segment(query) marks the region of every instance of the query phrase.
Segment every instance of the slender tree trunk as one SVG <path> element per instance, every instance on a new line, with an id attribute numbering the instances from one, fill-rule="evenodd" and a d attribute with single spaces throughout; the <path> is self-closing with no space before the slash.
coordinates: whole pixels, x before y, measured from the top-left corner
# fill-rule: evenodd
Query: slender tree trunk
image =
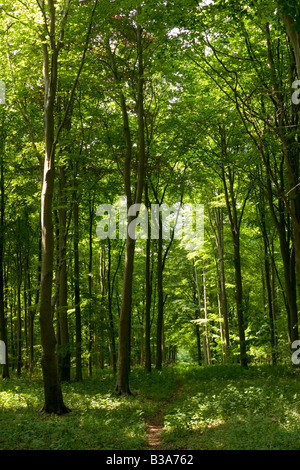
<path id="1" fill-rule="evenodd" d="M 229 167 L 228 172 L 228 185 L 227 182 L 224 167 L 222 167 L 222 177 L 224 186 L 226 203 L 229 216 L 232 237 L 234 250 L 235 285 L 236 305 L 238 325 L 238 329 L 240 346 L 240 362 L 243 367 L 247 367 L 248 359 L 247 358 L 245 334 L 244 315 L 243 288 L 242 281 L 240 245 L 240 225 L 241 219 L 238 220 L 237 209 L 237 202 L 234 195 L 234 181 L 232 171 Z M 223 146 L 227 145 L 223 140 Z M 225 152 L 224 147 L 223 152 Z"/>
<path id="2" fill-rule="evenodd" d="M 236 305 L 238 325 L 238 329 L 240 348 L 240 362 L 242 367 L 247 367 L 248 363 L 245 335 L 244 312 L 243 290 L 241 266 L 240 243 L 240 228 L 246 202 L 250 193 L 244 198 L 243 205 L 239 215 L 237 211 L 237 201 L 234 192 L 234 170 L 228 165 L 227 175 L 223 164 L 221 168 L 223 184 L 224 188 L 226 205 L 228 213 L 231 231 L 234 250 L 235 285 Z M 225 126 L 219 126 L 221 145 L 221 152 L 223 161 L 227 161 L 227 141 L 225 129 Z"/>
<path id="3" fill-rule="evenodd" d="M 91 376 L 92 374 L 92 334 L 93 326 L 92 328 L 93 316 L 92 304 L 93 286 L 93 229 L 94 207 L 94 197 L 91 198 L 91 195 L 89 195 L 89 255 L 88 278 L 88 291 L 89 295 L 88 314 L 88 375 Z"/>
<path id="4" fill-rule="evenodd" d="M 149 235 L 150 229 L 149 216 L 148 218 L 148 236 L 146 242 L 146 255 L 145 278 L 146 282 L 145 303 L 145 369 L 147 372 L 151 372 L 151 306 L 152 288 L 150 267 L 151 263 L 151 239 Z M 146 208 L 149 214 L 149 208 L 148 185 L 146 181 L 145 188 L 145 202 Z"/>
<path id="5" fill-rule="evenodd" d="M 274 245 L 272 240 L 271 239 L 270 246 L 271 264 L 270 268 L 271 284 L 272 308 L 273 315 L 274 331 L 275 332 L 274 339 L 275 342 L 274 345 L 276 357 L 277 358 L 278 339 L 278 335 L 276 326 L 277 322 L 277 309 L 276 294 L 275 277 L 276 279 L 275 268 L 274 249 Z"/>
<path id="6" fill-rule="evenodd" d="M 109 328 L 109 340 L 110 344 L 111 362 L 111 366 L 114 372 L 116 371 L 116 354 L 115 337 L 114 326 L 112 306 L 112 297 L 111 274 L 111 243 L 109 238 L 108 240 L 108 255 L 107 278 L 107 288 L 108 306 Z"/>
<path id="7" fill-rule="evenodd" d="M 115 390 L 120 395 L 126 395 L 131 394 L 129 384 L 130 360 L 130 343 L 131 321 L 132 291 L 135 245 L 135 240 L 131 238 L 128 233 L 126 241 L 124 273 L 122 297 L 122 302 L 119 325 L 119 337 L 118 360 L 117 378 Z M 138 150 L 138 159 L 137 182 L 135 198 L 135 203 L 140 204 L 142 199 L 145 171 L 145 147 L 144 124 L 144 96 L 143 92 L 144 84 L 144 74 L 142 44 L 142 29 L 140 25 L 137 25 L 137 44 L 138 66 L 137 103 L 138 127 L 138 137 L 139 141 Z M 130 131 L 125 99 L 123 93 L 120 94 L 125 141 L 127 150 L 124 167 L 124 174 L 125 192 L 127 199 L 127 207 L 129 211 L 131 204 L 131 180 L 130 176 L 131 168 L 132 147 Z M 128 227 L 134 218 L 128 215 Z"/>
<path id="8" fill-rule="evenodd" d="M 21 292 L 22 276 L 21 259 L 20 246 L 17 253 L 17 268 L 18 272 L 17 275 L 18 279 L 17 284 L 17 375 L 19 376 L 21 375 L 22 361 L 22 329 L 21 306 Z"/>
<path id="9" fill-rule="evenodd" d="M 0 217 L 0 340 L 4 342 L 5 348 L 5 364 L 2 365 L 2 378 L 9 378 L 8 350 L 7 333 L 7 322 L 5 316 L 4 288 L 4 224 L 5 198 L 4 171 L 3 157 L 4 147 L 4 139 L 3 137 L 0 147 L 0 193 L 0 208 L 1 212 Z"/>
<path id="10" fill-rule="evenodd" d="M 276 364 L 277 360 L 276 347 L 275 333 L 274 314 L 273 309 L 274 305 L 273 300 L 271 278 L 271 268 L 269 248 L 269 242 L 266 225 L 265 214 L 264 197 L 258 206 L 261 225 L 262 234 L 263 238 L 264 256 L 264 279 L 266 288 L 269 320 L 270 334 L 271 351 L 272 363 Z"/>
<path id="11" fill-rule="evenodd" d="M 159 214 L 159 237 L 158 241 L 157 262 L 157 310 L 157 323 L 156 346 L 156 369 L 161 371 L 162 365 L 162 352 L 163 344 L 162 346 L 163 318 L 163 303 L 164 305 L 163 296 L 163 260 L 162 233 L 162 225 L 161 214 Z"/>
<path id="12" fill-rule="evenodd" d="M 204 317 L 205 321 L 204 326 L 204 333 L 203 338 L 204 344 L 206 351 L 206 355 L 207 365 L 211 365 L 211 360 L 210 349 L 208 331 L 208 317 L 207 296 L 206 280 L 205 271 L 205 267 L 203 267 L 203 290 L 204 310 Z"/>
<path id="13" fill-rule="evenodd" d="M 273 307 L 272 294 L 271 283 L 270 266 L 268 249 L 266 240 L 264 238 L 264 267 L 267 296 L 268 308 L 269 318 L 270 338 L 271 348 L 272 364 L 276 364 L 277 361 L 275 349 L 275 333 L 274 318 Z"/>
<path id="14" fill-rule="evenodd" d="M 59 261 L 58 265 L 59 273 L 59 287 L 58 310 L 60 334 L 60 377 L 61 381 L 70 382 L 70 351 L 68 327 L 67 306 L 67 274 L 66 251 L 67 226 L 66 225 L 66 205 L 65 182 L 65 168 L 62 164 L 59 169 L 59 209 L 58 213 L 59 221 Z"/>
<path id="15" fill-rule="evenodd" d="M 194 280 L 197 291 L 198 306 L 200 319 L 203 319 L 201 301 L 200 287 L 198 279 L 198 273 L 196 264 L 195 259 L 193 259 L 194 275 Z M 203 345 L 204 363 L 206 366 L 208 363 L 208 358 L 207 343 L 206 338 L 205 325 L 203 325 L 202 328 L 202 341 Z M 199 357 L 200 356 L 198 352 L 198 359 Z M 200 337 L 199 335 L 199 339 L 200 341 Z"/>
<path id="16" fill-rule="evenodd" d="M 32 306 L 31 280 L 28 256 L 26 258 L 26 276 L 27 282 L 26 286 L 27 290 L 27 308 L 28 330 L 28 366 L 31 373 L 33 372 L 34 364 L 34 314 Z"/>
<path id="17" fill-rule="evenodd" d="M 291 345 L 293 341 L 298 340 L 298 328 L 293 328 L 293 325 L 298 325 L 297 296 L 297 290 L 295 268 L 295 263 L 294 248 L 290 249 L 291 231 L 290 223 L 287 223 L 282 199 L 279 196 L 278 203 L 278 218 L 276 214 L 270 178 L 268 176 L 267 181 L 267 193 L 269 205 L 272 217 L 278 233 L 281 255 L 283 264 L 284 280 L 286 302 L 288 325 L 289 344 Z"/>
<path id="18" fill-rule="evenodd" d="M 217 244 L 219 259 L 219 275 L 220 279 L 221 307 L 222 316 L 223 320 L 224 333 L 225 361 L 228 358 L 230 341 L 229 338 L 228 313 L 228 308 L 226 288 L 225 277 L 224 249 L 223 228 L 223 210 L 220 208 L 215 208 L 216 220 L 216 224 L 218 244 Z"/>

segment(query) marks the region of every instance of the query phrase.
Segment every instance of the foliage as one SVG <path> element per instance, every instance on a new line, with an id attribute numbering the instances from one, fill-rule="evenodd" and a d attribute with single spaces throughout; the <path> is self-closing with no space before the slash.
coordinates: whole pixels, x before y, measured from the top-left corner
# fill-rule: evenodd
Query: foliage
<path id="1" fill-rule="evenodd" d="M 182 391 L 177 401 L 168 408 L 165 418 L 165 428 L 163 436 L 163 445 L 169 449 L 228 450 L 299 450 L 299 438 L 300 434 L 299 421 L 299 374 L 295 375 L 291 370 L 285 367 L 278 366 L 274 368 L 265 366 L 254 366 L 244 371 L 234 366 L 216 366 L 208 368 L 200 368 L 186 365 L 179 369 L 182 386 Z"/>
<path id="2" fill-rule="evenodd" d="M 60 416 L 40 414 L 38 410 L 43 401 L 43 385 L 39 376 L 15 378 L 0 381 L 0 418 L 1 428 L 0 449 L 5 450 L 137 450 L 146 448 L 146 420 L 160 411 L 162 406 L 166 407 L 163 436 L 163 449 L 240 450 L 299 450 L 299 375 L 284 366 L 271 367 L 265 366 L 252 366 L 246 371 L 237 366 L 215 366 L 203 367 L 180 364 L 149 374 L 137 366 L 131 373 L 133 397 L 117 397 L 110 393 L 115 378 L 110 370 L 104 370 L 91 377 L 84 376 L 83 383 L 75 382 L 62 385 L 67 404 L 73 409 L 69 415 Z M 174 403 L 175 385 L 179 380 L 182 385 Z"/>

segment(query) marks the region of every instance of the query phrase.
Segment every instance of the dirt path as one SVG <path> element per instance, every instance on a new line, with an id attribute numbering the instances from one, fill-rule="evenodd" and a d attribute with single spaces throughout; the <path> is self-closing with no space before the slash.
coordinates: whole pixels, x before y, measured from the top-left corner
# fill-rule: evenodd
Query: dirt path
<path id="1" fill-rule="evenodd" d="M 147 449 L 152 450 L 162 450 L 161 434 L 164 426 L 164 414 L 165 408 L 171 404 L 171 403 L 175 402 L 182 388 L 181 383 L 177 380 L 176 385 L 175 393 L 171 401 L 167 402 L 162 408 L 159 413 L 150 418 L 146 421 L 147 443 Z"/>

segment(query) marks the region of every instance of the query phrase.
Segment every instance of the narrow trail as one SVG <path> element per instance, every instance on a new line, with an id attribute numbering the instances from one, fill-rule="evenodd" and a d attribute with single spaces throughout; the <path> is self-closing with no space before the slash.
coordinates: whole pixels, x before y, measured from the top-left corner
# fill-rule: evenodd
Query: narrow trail
<path id="1" fill-rule="evenodd" d="M 175 392 L 172 400 L 168 401 L 157 414 L 150 418 L 146 421 L 147 443 L 147 450 L 163 450 L 162 446 L 161 435 L 163 430 L 164 424 L 164 414 L 166 407 L 170 405 L 171 403 L 175 402 L 181 390 L 182 386 L 179 380 L 178 382 L 177 380 Z"/>

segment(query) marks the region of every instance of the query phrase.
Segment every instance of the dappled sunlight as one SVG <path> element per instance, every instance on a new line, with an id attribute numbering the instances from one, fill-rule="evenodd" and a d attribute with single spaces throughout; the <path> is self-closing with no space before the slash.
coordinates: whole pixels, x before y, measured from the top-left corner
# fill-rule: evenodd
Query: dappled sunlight
<path id="1" fill-rule="evenodd" d="M 159 440 L 155 441 L 161 449 L 298 449 L 300 440 L 300 409 L 299 376 L 283 368 L 252 367 L 246 371 L 233 365 L 225 368 L 178 365 L 149 375 L 139 368 L 132 370 L 132 381 L 135 393 L 128 397 L 120 397 L 113 394 L 113 377 L 105 379 L 105 375 L 82 382 L 63 385 L 67 397 L 66 402 L 72 411 L 68 415 L 60 416 L 39 413 L 43 396 L 40 380 L 13 379 L 0 382 L 0 427 L 6 431 L 0 436 L 0 449 L 89 449 L 93 450 L 146 449 L 150 431 L 149 425 L 154 425 L 159 415 Z"/>

